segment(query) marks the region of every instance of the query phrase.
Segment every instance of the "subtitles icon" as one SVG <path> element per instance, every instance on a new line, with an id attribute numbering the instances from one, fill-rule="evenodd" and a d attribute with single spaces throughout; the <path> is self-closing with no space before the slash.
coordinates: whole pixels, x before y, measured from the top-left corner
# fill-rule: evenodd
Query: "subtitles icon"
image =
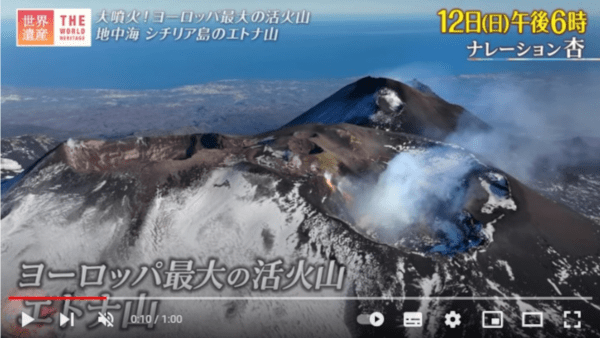
<path id="1" fill-rule="evenodd" d="M 525 312 L 523 313 L 522 314 L 522 327 L 526 328 L 543 327 L 543 313 L 541 312 Z"/>
<path id="2" fill-rule="evenodd" d="M 485 328 L 502 328 L 503 326 L 503 313 L 500 311 L 483 311 L 482 318 L 482 327 Z"/>
<path id="3" fill-rule="evenodd" d="M 405 312 L 403 315 L 403 322 L 405 327 L 421 327 L 422 325 L 422 313 L 420 312 Z"/>

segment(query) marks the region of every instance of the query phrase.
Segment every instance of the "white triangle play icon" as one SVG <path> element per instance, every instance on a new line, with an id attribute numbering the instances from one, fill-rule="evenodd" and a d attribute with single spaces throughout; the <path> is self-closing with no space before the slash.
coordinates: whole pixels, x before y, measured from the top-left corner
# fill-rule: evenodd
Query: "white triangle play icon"
<path id="1" fill-rule="evenodd" d="M 375 327 L 378 327 L 382 325 L 384 321 L 384 317 L 382 313 L 378 312 L 375 312 L 371 314 L 369 320 L 371 325 Z"/>
<path id="2" fill-rule="evenodd" d="M 21 326 L 24 327 L 30 323 L 34 321 L 34 318 L 33 318 L 25 313 L 23 311 L 22 313 L 21 322 Z"/>
<path id="3" fill-rule="evenodd" d="M 64 314 L 60 313 L 60 326 L 63 326 L 70 321 L 69 317 L 65 316 Z"/>

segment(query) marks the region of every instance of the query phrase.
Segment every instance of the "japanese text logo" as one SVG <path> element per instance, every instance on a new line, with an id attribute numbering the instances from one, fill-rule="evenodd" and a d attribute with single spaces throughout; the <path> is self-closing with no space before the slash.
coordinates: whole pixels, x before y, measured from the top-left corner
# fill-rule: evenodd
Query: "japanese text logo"
<path id="1" fill-rule="evenodd" d="M 44 46 L 49 47 L 53 46 L 72 47 L 87 47 L 91 46 L 91 9 L 17 9 L 16 34 L 17 46 L 39 47 Z"/>

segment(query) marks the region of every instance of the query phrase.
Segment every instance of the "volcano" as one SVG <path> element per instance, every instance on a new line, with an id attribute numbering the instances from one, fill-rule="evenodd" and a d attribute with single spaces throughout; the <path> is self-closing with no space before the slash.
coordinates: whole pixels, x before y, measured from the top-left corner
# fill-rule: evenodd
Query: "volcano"
<path id="1" fill-rule="evenodd" d="M 600 226 L 569 208 L 548 199 L 459 146 L 442 142 L 452 133 L 466 129 L 487 130 L 489 126 L 469 112 L 430 93 L 393 80 L 367 77 L 349 85 L 279 129 L 251 137 L 207 133 L 188 135 L 130 138 L 118 140 L 70 140 L 59 145 L 19 176 L 2 198 L 2 255 L 3 337 L 18 336 L 15 315 L 22 309 L 7 300 L 8 296 L 27 294 L 28 289 L 17 289 L 23 264 L 43 263 L 51 271 L 79 271 L 82 264 L 106 264 L 107 275 L 102 286 L 82 288 L 80 279 L 45 279 L 40 292 L 46 295 L 133 297 L 143 292 L 155 297 L 209 297 L 199 300 L 160 300 L 159 314 L 183 316 L 183 324 L 113 330 L 90 326 L 97 320 L 97 311 L 76 312 L 77 326 L 64 330 L 56 324 L 41 325 L 45 335 L 101 337 L 135 336 L 304 337 L 448 337 L 465 336 L 525 337 L 542 333 L 544 337 L 588 337 L 600 335 L 599 312 Z M 252 286 L 177 290 L 164 286 L 170 261 L 188 259 L 206 267 L 210 258 L 217 258 L 219 267 L 255 267 L 281 259 L 281 271 L 292 271 L 299 261 L 316 266 L 328 266 L 332 262 L 345 272 L 341 287 L 316 290 L 317 277 L 306 270 L 307 281 L 285 290 L 258 290 Z M 141 266 L 158 271 L 134 286 L 130 281 L 116 288 L 118 271 L 132 270 L 136 275 Z M 492 331 L 481 327 L 482 311 L 503 311 L 504 326 Z M 521 327 L 521 314 L 527 311 L 544 312 L 544 329 Z M 402 317 L 409 310 L 423 313 L 422 327 L 404 327 Z M 563 311 L 581 311 L 581 328 L 565 328 Z M 360 324 L 359 317 L 380 311 L 386 319 L 380 327 Z M 460 326 L 445 326 L 444 315 L 452 310 L 461 315 Z M 112 311 L 119 320 L 123 307 Z M 200 272 L 191 280 L 202 279 Z"/>
<path id="2" fill-rule="evenodd" d="M 483 131 L 489 130 L 490 126 L 460 106 L 449 103 L 433 93 L 430 88 L 416 80 L 412 81 L 414 88 L 398 81 L 382 78 L 365 77 L 343 88 L 284 126 L 291 126 L 310 123 L 332 124 L 343 123 L 349 123 L 392 131 L 405 132 L 442 140 L 451 133 L 469 130 Z"/>

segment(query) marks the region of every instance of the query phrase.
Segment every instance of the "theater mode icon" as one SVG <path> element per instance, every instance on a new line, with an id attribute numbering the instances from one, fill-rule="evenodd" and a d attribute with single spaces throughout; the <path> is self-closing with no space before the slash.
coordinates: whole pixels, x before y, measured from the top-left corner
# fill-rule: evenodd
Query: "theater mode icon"
<path id="1" fill-rule="evenodd" d="M 541 312 L 523 312 L 522 315 L 522 327 L 527 328 L 543 327 L 543 313 Z"/>

